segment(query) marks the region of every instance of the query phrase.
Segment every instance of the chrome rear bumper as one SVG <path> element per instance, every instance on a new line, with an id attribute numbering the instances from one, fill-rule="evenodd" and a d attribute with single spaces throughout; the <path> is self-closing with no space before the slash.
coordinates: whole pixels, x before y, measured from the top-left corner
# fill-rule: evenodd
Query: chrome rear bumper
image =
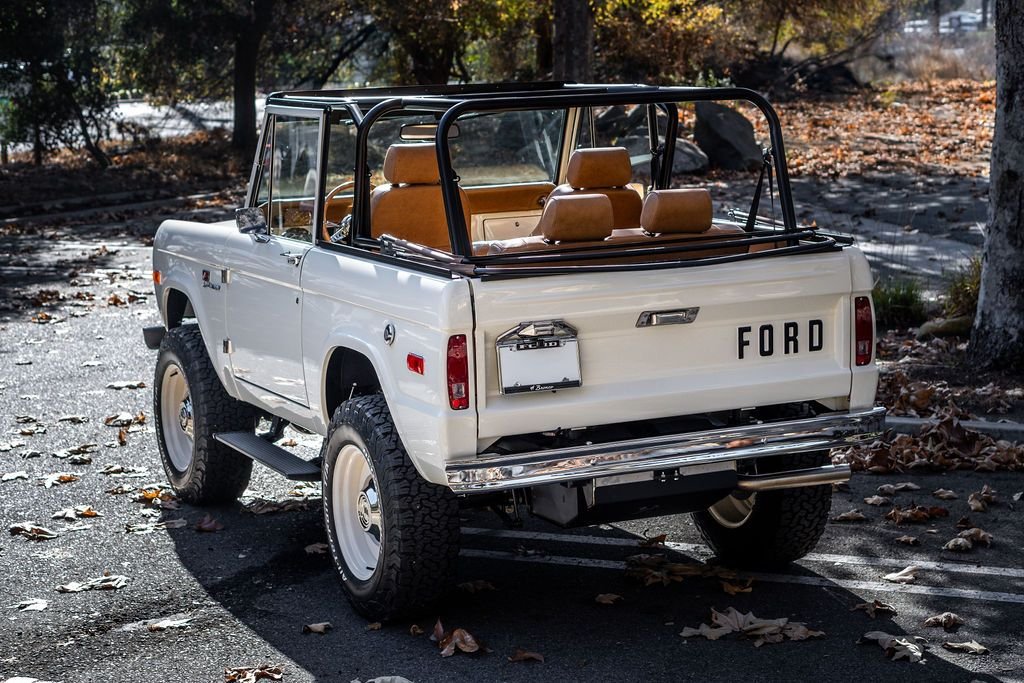
<path id="1" fill-rule="evenodd" d="M 446 467 L 447 484 L 456 493 L 484 492 L 544 484 L 771 456 L 776 455 L 823 450 L 849 445 L 875 437 L 884 430 L 885 408 L 877 407 L 855 412 L 836 412 L 811 418 L 608 443 L 538 451 L 512 455 L 483 454 L 474 459 L 450 464 Z M 797 486 L 843 481 L 849 477 L 848 468 L 823 468 L 822 477 L 770 487 Z M 756 489 L 756 484 L 742 488 Z"/>

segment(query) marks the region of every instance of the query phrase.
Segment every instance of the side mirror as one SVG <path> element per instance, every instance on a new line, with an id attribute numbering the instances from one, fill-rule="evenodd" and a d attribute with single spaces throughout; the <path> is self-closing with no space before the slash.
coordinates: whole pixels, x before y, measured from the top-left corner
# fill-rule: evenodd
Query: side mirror
<path id="1" fill-rule="evenodd" d="M 256 207 L 246 207 L 236 209 L 235 214 L 235 220 L 238 231 L 243 234 L 251 234 L 264 235 L 269 234 L 269 229 L 264 215 L 261 209 Z"/>

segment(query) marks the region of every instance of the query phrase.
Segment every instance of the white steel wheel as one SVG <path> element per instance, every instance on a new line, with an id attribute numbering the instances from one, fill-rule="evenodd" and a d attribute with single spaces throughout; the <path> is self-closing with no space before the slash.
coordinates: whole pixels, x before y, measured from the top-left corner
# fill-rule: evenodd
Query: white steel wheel
<path id="1" fill-rule="evenodd" d="M 194 416 L 192 399 L 184 372 L 176 363 L 168 363 L 164 370 L 160 392 L 160 415 L 164 430 L 163 434 L 167 455 L 171 465 L 179 472 L 186 472 L 192 463 L 194 446 Z"/>
<path id="2" fill-rule="evenodd" d="M 331 484 L 332 490 L 332 509 L 336 541 L 348 569 L 357 580 L 366 581 L 372 577 L 380 561 L 381 549 L 384 542 L 384 528 L 379 485 L 368 456 L 363 450 L 353 443 L 343 445 L 333 469 Z"/>
<path id="3" fill-rule="evenodd" d="M 750 517 L 754 509 L 756 493 L 751 493 L 750 495 L 740 498 L 733 495 L 729 495 L 706 509 L 710 516 L 721 526 L 732 529 L 741 527 Z"/>

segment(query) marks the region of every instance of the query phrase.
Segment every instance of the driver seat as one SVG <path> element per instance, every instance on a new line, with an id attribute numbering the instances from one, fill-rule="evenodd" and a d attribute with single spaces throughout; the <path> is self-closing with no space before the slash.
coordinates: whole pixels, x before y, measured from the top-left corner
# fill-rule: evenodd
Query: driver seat
<path id="1" fill-rule="evenodd" d="M 440 183 L 436 151 L 434 144 L 395 144 L 388 147 L 383 166 L 383 174 L 387 184 L 374 188 L 370 198 L 371 237 L 378 238 L 384 234 L 447 252 L 452 252 Z M 460 195 L 467 233 L 470 225 L 469 200 L 460 186 Z"/>

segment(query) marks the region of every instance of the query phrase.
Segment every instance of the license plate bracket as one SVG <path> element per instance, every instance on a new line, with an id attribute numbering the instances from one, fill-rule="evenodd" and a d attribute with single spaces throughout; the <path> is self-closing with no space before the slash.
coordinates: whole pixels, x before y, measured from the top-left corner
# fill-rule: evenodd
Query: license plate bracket
<path id="1" fill-rule="evenodd" d="M 499 336 L 496 341 L 499 379 L 502 394 L 514 394 L 533 393 L 580 387 L 582 383 L 578 341 L 575 328 L 560 320 L 522 323 Z"/>

